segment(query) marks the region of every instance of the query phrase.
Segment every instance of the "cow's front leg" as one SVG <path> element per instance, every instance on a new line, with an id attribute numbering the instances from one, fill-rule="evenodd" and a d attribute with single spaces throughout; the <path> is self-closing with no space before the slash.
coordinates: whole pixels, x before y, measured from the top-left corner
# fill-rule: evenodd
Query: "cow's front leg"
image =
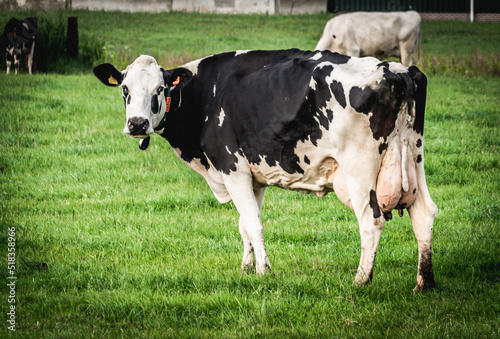
<path id="1" fill-rule="evenodd" d="M 240 218 L 239 225 L 240 234 L 243 240 L 244 246 L 244 250 L 243 257 L 241 265 L 241 269 L 246 273 L 252 272 L 255 268 L 254 250 L 252 244 L 251 240 L 246 231 L 246 227 Z"/>
<path id="2" fill-rule="evenodd" d="M 239 223 L 240 229 L 240 233 L 242 237 L 244 244 L 244 251 L 242 263 L 241 267 L 244 272 L 248 273 L 255 269 L 254 250 L 250 236 L 247 233 L 247 228 L 245 223 L 241 218 Z M 262 207 L 266 187 L 260 188 L 254 189 L 254 194 L 260 211 Z"/>
<path id="3" fill-rule="evenodd" d="M 15 74 L 18 75 L 19 73 L 19 59 L 17 54 L 15 55 L 14 56 L 14 62 Z"/>
<path id="4" fill-rule="evenodd" d="M 416 47 L 414 38 L 400 43 L 400 47 L 401 62 L 404 66 L 409 67 L 416 64 L 414 57 L 415 47 Z"/>
<path id="5" fill-rule="evenodd" d="M 260 210 L 262 205 L 265 189 L 263 188 L 253 190 L 253 186 L 251 173 L 243 171 L 238 171 L 224 176 L 224 183 L 240 215 L 239 224 L 239 228 L 244 244 L 244 250 L 242 264 L 242 269 L 247 272 L 251 271 L 255 265 L 256 273 L 265 273 L 270 270 L 270 263 L 265 249 L 263 229 L 260 217 Z"/>
<path id="6" fill-rule="evenodd" d="M 27 56 L 28 72 L 31 76 L 32 72 L 32 70 L 34 59 L 34 52 L 35 42 L 33 42 L 31 48 L 30 46 L 29 54 L 28 52 Z"/>
<path id="7" fill-rule="evenodd" d="M 429 289 L 436 286 L 434 278 L 432 263 L 432 244 L 433 222 L 438 212 L 437 206 L 435 205 L 430 196 L 426 184 L 423 169 L 423 164 L 417 168 L 418 191 L 415 201 L 408 209 L 411 218 L 414 231 L 418 244 L 419 260 L 418 264 L 417 283 L 414 292 Z"/>
<path id="8" fill-rule="evenodd" d="M 13 58 L 12 51 L 10 50 L 8 50 L 6 54 L 6 73 L 7 75 L 10 74 L 10 70 L 12 65 Z"/>

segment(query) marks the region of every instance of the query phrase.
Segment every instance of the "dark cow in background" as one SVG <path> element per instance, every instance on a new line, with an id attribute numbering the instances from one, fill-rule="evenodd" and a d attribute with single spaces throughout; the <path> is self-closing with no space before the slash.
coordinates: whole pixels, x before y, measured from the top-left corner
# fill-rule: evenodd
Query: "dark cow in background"
<path id="1" fill-rule="evenodd" d="M 361 238 L 361 258 L 354 284 L 363 284 L 371 282 L 375 258 L 383 226 L 392 217 L 391 210 L 408 210 L 418 243 L 419 258 L 416 290 L 433 287 L 435 283 L 432 269 L 431 248 L 433 222 L 438 209 L 431 199 L 426 185 L 423 161 L 423 135 L 426 94 L 426 77 L 415 67 L 407 68 L 398 63 L 381 62 L 374 58 L 355 58 L 325 51 L 302 51 L 293 49 L 274 51 L 240 51 L 215 55 L 197 60 L 175 69 L 165 70 L 151 56 L 140 56 L 122 72 L 108 63 L 94 67 L 94 74 L 107 86 L 121 86 L 126 108 L 126 122 L 124 132 L 141 140 L 140 147 L 145 150 L 151 134 L 156 133 L 168 140 L 177 155 L 191 168 L 203 176 L 221 204 L 232 200 L 240 214 L 239 228 L 244 244 L 242 267 L 245 271 L 254 266 L 258 273 L 265 273 L 271 266 L 266 252 L 260 215 L 266 186 L 276 186 L 321 197 L 334 191 L 341 201 L 354 210 L 359 223 Z"/>
<path id="2" fill-rule="evenodd" d="M 6 65 L 7 67 L 6 72 L 8 75 L 13 61 L 16 73 L 19 74 L 19 62 L 23 56 L 26 56 L 26 61 L 29 74 L 32 74 L 35 43 L 35 39 L 37 31 L 37 26 L 33 19 L 28 18 L 19 20 L 15 18 L 11 18 L 5 27 L 3 32 L 2 45 L 5 49 L 6 55 Z"/>

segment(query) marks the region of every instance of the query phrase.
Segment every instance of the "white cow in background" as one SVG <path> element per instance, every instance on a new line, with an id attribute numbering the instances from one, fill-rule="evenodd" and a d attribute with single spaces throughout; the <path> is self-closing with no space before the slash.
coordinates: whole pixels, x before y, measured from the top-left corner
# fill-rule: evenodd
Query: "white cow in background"
<path id="1" fill-rule="evenodd" d="M 410 66 L 415 65 L 414 52 L 420 49 L 420 30 L 421 16 L 413 10 L 407 12 L 355 12 L 336 16 L 327 22 L 321 38 L 315 48 L 317 50 L 329 50 L 343 54 L 359 57 L 372 56 L 382 59 L 390 57 L 399 57 L 403 65 Z"/>

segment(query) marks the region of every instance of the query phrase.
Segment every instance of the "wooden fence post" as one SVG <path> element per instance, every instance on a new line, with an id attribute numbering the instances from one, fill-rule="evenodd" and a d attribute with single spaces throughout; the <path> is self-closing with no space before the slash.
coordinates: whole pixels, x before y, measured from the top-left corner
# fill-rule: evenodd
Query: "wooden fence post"
<path id="1" fill-rule="evenodd" d="M 78 26 L 77 17 L 68 17 L 67 30 L 67 54 L 69 58 L 76 58 L 78 55 L 78 47 L 79 43 L 78 38 Z"/>

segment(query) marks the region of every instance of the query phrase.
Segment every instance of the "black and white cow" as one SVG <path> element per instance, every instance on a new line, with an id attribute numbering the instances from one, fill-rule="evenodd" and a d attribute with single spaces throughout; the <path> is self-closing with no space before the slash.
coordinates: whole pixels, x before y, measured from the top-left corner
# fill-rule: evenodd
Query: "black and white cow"
<path id="1" fill-rule="evenodd" d="M 418 243 L 419 259 L 416 290 L 435 286 L 431 256 L 432 227 L 437 211 L 426 186 L 423 161 L 423 133 L 427 78 L 415 67 L 407 68 L 398 63 L 383 63 L 374 58 L 355 58 L 324 51 L 302 51 L 293 49 L 274 51 L 240 51 L 215 55 L 197 60 L 175 69 L 163 70 L 151 56 L 141 56 L 121 72 L 108 63 L 94 67 L 94 74 L 107 86 L 121 86 L 126 107 L 125 134 L 142 139 L 141 148 L 146 149 L 150 134 L 156 133 L 168 140 L 177 155 L 191 168 L 203 176 L 220 203 L 233 201 L 240 215 L 239 227 L 244 244 L 242 270 L 255 266 L 257 273 L 265 273 L 271 266 L 265 249 L 263 231 L 260 215 L 266 186 L 276 186 L 321 197 L 334 191 L 342 202 L 353 209 L 359 222 L 361 238 L 361 258 L 354 284 L 364 284 L 371 281 L 378 244 L 385 221 L 391 218 L 391 211 L 408 209 Z"/>
<path id="2" fill-rule="evenodd" d="M 4 28 L 2 40 L 2 44 L 5 48 L 6 56 L 6 65 L 7 67 L 6 72 L 8 75 L 13 61 L 16 75 L 19 73 L 19 62 L 23 56 L 27 57 L 28 74 L 32 74 L 32 70 L 35 44 L 35 38 L 37 31 L 37 26 L 31 19 L 23 19 L 19 20 L 15 18 L 11 18 Z"/>

